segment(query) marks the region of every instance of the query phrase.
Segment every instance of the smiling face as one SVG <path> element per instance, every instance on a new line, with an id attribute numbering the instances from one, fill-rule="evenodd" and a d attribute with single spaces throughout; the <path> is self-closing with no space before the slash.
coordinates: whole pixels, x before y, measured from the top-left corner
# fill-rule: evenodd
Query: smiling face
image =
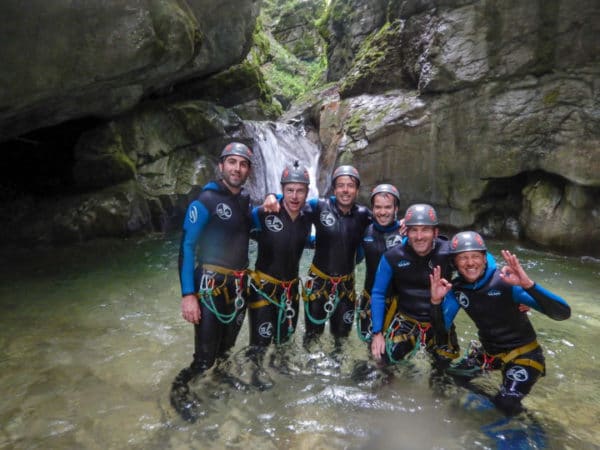
<path id="1" fill-rule="evenodd" d="M 308 185 L 301 183 L 287 183 L 282 186 L 283 194 L 283 204 L 291 217 L 295 217 L 299 213 L 300 209 L 304 206 L 308 192 Z"/>
<path id="2" fill-rule="evenodd" d="M 375 195 L 373 198 L 372 211 L 375 221 L 382 226 L 388 226 L 395 220 L 398 209 L 396 206 L 395 198 L 388 193 L 383 192 Z"/>
<path id="3" fill-rule="evenodd" d="M 333 194 L 335 195 L 338 206 L 342 211 L 347 212 L 352 208 L 357 197 L 358 191 L 358 184 L 354 178 L 350 176 L 344 175 L 338 177 L 335 181 Z"/>
<path id="4" fill-rule="evenodd" d="M 408 242 L 418 256 L 425 256 L 432 251 L 434 239 L 438 236 L 438 230 L 436 227 L 427 225 L 414 225 L 408 227 L 407 232 Z"/>
<path id="5" fill-rule="evenodd" d="M 486 265 L 486 258 L 484 253 L 480 251 L 468 251 L 457 254 L 454 258 L 455 265 L 461 276 L 469 283 L 473 283 L 479 279 L 484 273 Z"/>
<path id="6" fill-rule="evenodd" d="M 224 158 L 219 164 L 219 168 L 221 173 L 221 177 L 226 186 L 234 193 L 239 193 L 243 184 L 245 183 L 248 177 L 250 169 L 250 163 L 247 159 L 240 156 L 232 155 Z"/>

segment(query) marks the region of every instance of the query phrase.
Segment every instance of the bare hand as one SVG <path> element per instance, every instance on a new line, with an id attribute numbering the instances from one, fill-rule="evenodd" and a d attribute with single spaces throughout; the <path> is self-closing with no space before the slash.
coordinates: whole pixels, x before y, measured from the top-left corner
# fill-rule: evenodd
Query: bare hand
<path id="1" fill-rule="evenodd" d="M 531 309 L 530 307 L 524 304 L 519 304 L 518 307 L 519 311 L 523 313 L 526 313 L 530 311 Z"/>
<path id="2" fill-rule="evenodd" d="M 429 275 L 430 280 L 431 292 L 431 303 L 437 305 L 441 303 L 444 297 L 452 288 L 452 284 L 445 279 L 441 277 L 441 268 L 438 264 L 433 270 L 433 273 Z"/>
<path id="3" fill-rule="evenodd" d="M 406 236 L 407 234 L 407 227 L 406 227 L 404 218 L 400 220 L 400 225 L 399 232 L 401 236 Z"/>
<path id="4" fill-rule="evenodd" d="M 268 194 L 265 199 L 262 205 L 262 208 L 263 206 L 265 212 L 272 213 L 278 213 L 280 209 L 280 204 L 276 196 L 272 194 Z"/>
<path id="5" fill-rule="evenodd" d="M 385 339 L 382 333 L 377 333 L 379 334 L 374 335 L 371 343 L 371 351 L 373 356 L 375 360 L 379 361 L 385 351 Z"/>
<path id="6" fill-rule="evenodd" d="M 525 289 L 533 287 L 534 283 L 528 276 L 522 267 L 517 257 L 513 254 L 506 250 L 502 250 L 501 253 L 507 265 L 503 267 L 500 272 L 500 277 L 510 285 L 523 287 Z"/>
<path id="7" fill-rule="evenodd" d="M 195 295 L 192 294 L 182 297 L 181 309 L 182 311 L 182 317 L 187 321 L 194 324 L 199 324 L 201 317 L 201 315 L 198 298 Z"/>

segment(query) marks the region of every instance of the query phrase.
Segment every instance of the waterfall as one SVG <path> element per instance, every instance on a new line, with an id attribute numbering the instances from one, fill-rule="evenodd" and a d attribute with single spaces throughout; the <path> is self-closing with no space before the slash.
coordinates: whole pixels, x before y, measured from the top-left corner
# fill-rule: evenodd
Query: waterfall
<path id="1" fill-rule="evenodd" d="M 320 154 L 320 147 L 310 140 L 303 126 L 275 122 L 259 121 L 244 121 L 246 134 L 253 140 L 253 149 L 255 153 L 255 160 L 253 164 L 252 172 L 246 186 L 254 203 L 262 203 L 266 193 L 281 193 L 280 179 L 284 166 L 292 164 L 296 159 L 309 170 L 310 182 L 308 198 L 318 197 L 317 178 L 318 162 Z"/>

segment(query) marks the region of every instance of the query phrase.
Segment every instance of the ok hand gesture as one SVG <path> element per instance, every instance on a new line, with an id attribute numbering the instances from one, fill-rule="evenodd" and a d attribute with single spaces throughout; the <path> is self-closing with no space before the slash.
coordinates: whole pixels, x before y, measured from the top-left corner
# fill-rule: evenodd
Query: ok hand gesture
<path id="1" fill-rule="evenodd" d="M 501 278 L 510 285 L 523 287 L 525 290 L 533 287 L 534 283 L 528 276 L 524 270 L 515 254 L 513 254 L 506 250 L 502 250 L 501 253 L 507 265 L 502 267 L 500 275 Z"/>
<path id="2" fill-rule="evenodd" d="M 436 305 L 441 303 L 444 296 L 452 289 L 452 284 L 444 278 L 441 277 L 441 268 L 438 264 L 433 270 L 433 273 L 429 275 L 430 280 L 431 292 L 431 303 Z"/>

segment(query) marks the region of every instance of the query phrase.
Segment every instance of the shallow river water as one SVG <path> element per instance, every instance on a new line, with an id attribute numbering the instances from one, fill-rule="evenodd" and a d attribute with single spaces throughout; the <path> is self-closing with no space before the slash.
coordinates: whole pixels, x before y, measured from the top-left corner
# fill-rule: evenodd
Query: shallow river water
<path id="1" fill-rule="evenodd" d="M 1 251 L 0 298 L 0 448 L 76 448 L 213 449 L 230 448 L 275 449 L 418 449 L 507 448 L 600 449 L 600 297 L 600 261 L 589 258 L 572 258 L 510 245 L 519 255 L 533 279 L 567 299 L 573 310 L 571 319 L 558 323 L 536 312 L 530 315 L 546 355 L 547 375 L 538 382 L 524 403 L 528 411 L 509 421 L 476 396 L 458 388 L 434 389 L 430 386 L 429 362 L 419 354 L 412 362 L 397 367 L 388 379 L 353 379 L 354 365 L 368 359 L 365 345 L 353 333 L 341 355 L 335 353 L 327 331 L 321 347 L 307 350 L 300 345 L 303 326 L 299 327 L 294 342 L 285 349 L 285 357 L 272 350 L 265 369 L 275 386 L 263 392 L 245 383 L 250 372 L 243 353 L 248 340 L 247 324 L 242 330 L 229 364 L 222 369 L 238 382 L 226 383 L 218 373 L 211 373 L 195 387 L 202 401 L 202 414 L 194 424 L 183 421 L 169 404 L 169 389 L 175 375 L 190 362 L 193 349 L 193 328 L 180 318 L 177 269 L 178 236 L 169 237 L 98 241 L 56 249 L 18 250 L 5 248 Z M 462 312 L 456 321 L 463 349 L 476 331 Z M 494 389 L 500 379 L 495 375 L 480 381 L 484 388 Z M 491 243 L 495 255 L 503 243 Z M 311 257 L 307 251 L 304 266 Z"/>

